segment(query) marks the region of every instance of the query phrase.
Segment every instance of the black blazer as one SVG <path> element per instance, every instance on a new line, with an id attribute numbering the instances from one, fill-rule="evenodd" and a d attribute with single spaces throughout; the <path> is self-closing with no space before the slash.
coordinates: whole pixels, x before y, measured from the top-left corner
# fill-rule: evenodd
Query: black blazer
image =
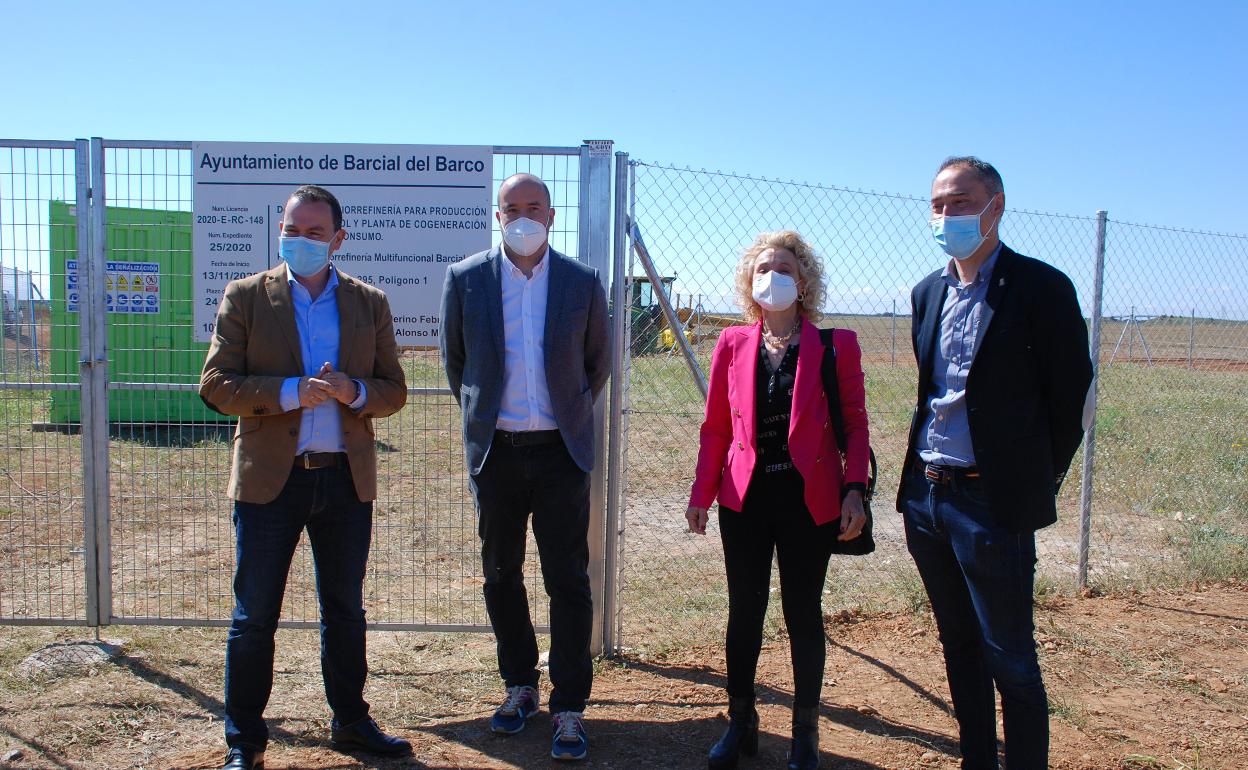
<path id="1" fill-rule="evenodd" d="M 978 469 L 986 486 L 991 511 L 999 524 L 1013 531 L 1032 531 L 1056 522 L 1056 494 L 1083 437 L 1083 410 L 1093 375 L 1089 354 L 1088 333 L 1072 283 L 1066 275 L 1044 262 L 1020 255 L 1002 244 L 991 278 L 978 345 L 967 381 L 967 416 Z M 919 372 L 917 396 L 902 473 L 902 488 L 912 465 L 920 461 L 915 448 L 919 432 L 927 420 L 935 345 L 939 339 L 939 322 L 947 289 L 938 270 L 921 281 L 912 291 L 912 340 Z M 902 493 L 899 488 L 897 507 L 901 511 Z"/>
<path id="2" fill-rule="evenodd" d="M 466 258 L 447 268 L 441 305 L 440 352 L 452 394 L 461 407 L 465 454 L 470 474 L 479 474 L 491 448 L 504 388 L 505 344 L 501 291 L 502 247 L 498 246 Z M 555 419 L 569 454 L 582 470 L 590 473 L 594 464 L 594 402 L 610 374 L 611 362 L 605 292 L 597 271 L 551 248 L 543 346 L 548 387 Z"/>

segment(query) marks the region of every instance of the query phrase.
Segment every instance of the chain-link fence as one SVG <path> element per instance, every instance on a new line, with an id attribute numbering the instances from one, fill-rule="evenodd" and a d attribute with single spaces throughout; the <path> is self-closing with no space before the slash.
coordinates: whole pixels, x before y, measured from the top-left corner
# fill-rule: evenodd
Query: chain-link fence
<path id="1" fill-rule="evenodd" d="M 914 397 L 916 370 L 910 340 L 910 288 L 947 260 L 931 242 L 926 199 L 631 162 L 630 213 L 659 275 L 649 276 L 635 260 L 629 267 L 625 464 L 621 517 L 619 637 L 623 646 L 659 646 L 693 638 L 719 638 L 728 606 L 716 519 L 712 515 L 706 538 L 686 533 L 683 515 L 695 466 L 704 399 L 682 355 L 677 335 L 684 334 L 703 373 L 721 329 L 741 321 L 733 293 L 733 272 L 740 254 L 762 230 L 798 230 L 822 256 L 828 293 L 824 325 L 854 330 L 863 350 L 873 447 L 880 461 L 875 528 L 877 552 L 869 557 L 834 557 L 825 588 L 825 608 L 915 606 L 924 600 L 893 505 Z M 1092 584 L 1156 579 L 1172 567 L 1218 571 L 1217 559 L 1244 558 L 1247 460 L 1248 376 L 1248 238 L 1150 228 L 1110 222 L 1106 239 L 1099 412 L 1100 454 L 1095 455 L 1089 559 Z M 1088 319 L 1096 307 L 1097 219 L 1009 210 L 1001 223 L 1002 240 L 1021 253 L 1040 258 L 1071 276 Z M 1039 591 L 1076 586 L 1079 568 L 1081 467 L 1077 457 L 1061 493 L 1059 523 L 1038 533 Z M 660 289 L 669 293 L 681 329 L 674 329 L 654 298 Z"/>
<path id="2" fill-rule="evenodd" d="M 208 343 L 194 342 L 192 227 L 194 191 L 190 142 L 0 142 L 0 270 L 5 348 L 0 373 L 4 459 L 1 465 L 0 623 L 228 624 L 234 554 L 231 502 L 225 497 L 235 420 L 207 410 L 196 391 Z M 410 391 L 406 408 L 376 424 L 379 478 L 366 590 L 369 622 L 392 628 L 486 630 L 475 513 L 467 483 L 458 408 L 449 392 L 436 348 L 403 347 L 400 355 Z M 551 246 L 570 255 L 583 253 L 582 230 L 607 227 L 609 189 L 587 206 L 582 178 L 589 157 L 586 147 L 526 148 L 494 148 L 493 187 L 515 172 L 532 172 L 548 183 L 558 215 L 551 231 Z M 310 549 L 304 541 L 296 554 L 283 607 L 284 626 L 315 625 L 318 617 Z M 535 597 L 543 594 L 534 544 L 530 542 L 528 584 Z M 546 625 L 546 602 L 534 601 L 535 623 Z M 96 392 L 91 366 L 107 360 Z M 92 318 L 100 322 L 102 345 L 92 343 Z M 107 414 L 93 416 L 107 387 Z M 100 281 L 91 279 L 93 249 Z M 100 307 L 89 293 L 99 287 Z"/>

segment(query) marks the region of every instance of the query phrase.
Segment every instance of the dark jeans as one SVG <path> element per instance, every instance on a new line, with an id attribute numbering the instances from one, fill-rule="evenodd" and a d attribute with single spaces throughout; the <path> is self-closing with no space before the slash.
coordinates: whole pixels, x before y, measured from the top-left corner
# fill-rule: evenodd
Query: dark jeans
<path id="1" fill-rule="evenodd" d="M 730 603 L 726 642 L 726 661 L 729 697 L 752 697 L 769 594 L 773 552 L 778 562 L 783 613 L 790 640 L 795 707 L 818 706 L 822 686 L 826 649 L 821 598 L 829 560 L 839 529 L 839 521 L 817 526 L 802 501 L 801 481 L 787 489 L 770 489 L 756 476 L 740 512 L 720 506 L 719 517 Z"/>
<path id="2" fill-rule="evenodd" d="M 348 468 L 312 470 L 295 469 L 279 496 L 268 504 L 235 503 L 234 520 L 236 535 L 235 607 L 227 640 L 225 687 L 225 731 L 228 745 L 264 751 L 269 734 L 262 715 L 272 689 L 275 630 L 278 622 L 290 564 L 302 531 L 307 529 L 313 553 L 320 612 L 321 663 L 325 692 L 337 726 L 351 724 L 367 716 L 369 707 L 362 697 L 367 673 L 363 600 L 363 583 L 371 536 L 372 503 L 359 501 Z"/>
<path id="3" fill-rule="evenodd" d="M 1033 587 L 1036 558 L 1034 532 L 1011 532 L 996 525 L 989 510 L 981 480 L 965 480 L 946 486 L 927 481 L 920 467 L 906 477 L 903 510 L 908 547 L 930 598 L 944 652 L 951 695 L 959 725 L 963 767 L 969 770 L 994 770 L 998 768 L 994 684 L 1001 694 L 1006 764 L 1010 770 L 1047 769 L 1048 737 L 1047 699 L 1034 642 Z"/>
<path id="4" fill-rule="evenodd" d="M 589 475 L 577 466 L 562 443 L 516 447 L 496 439 L 479 474 L 469 478 L 477 502 L 485 584 L 483 590 L 486 607 L 496 639 L 499 671 L 507 686 L 538 686 L 538 651 L 523 576 L 528 516 L 532 516 L 545 590 L 549 598 L 551 644 L 549 662 L 552 691 L 549 702 L 551 712 L 584 710 L 592 686 L 592 661 L 590 653 L 593 608 L 588 572 Z"/>

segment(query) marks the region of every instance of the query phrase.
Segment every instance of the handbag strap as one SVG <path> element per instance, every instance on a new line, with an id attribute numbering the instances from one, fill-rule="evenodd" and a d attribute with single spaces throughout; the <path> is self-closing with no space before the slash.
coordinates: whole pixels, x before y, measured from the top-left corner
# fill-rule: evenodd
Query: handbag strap
<path id="1" fill-rule="evenodd" d="M 834 328 L 819 329 L 820 339 L 824 349 L 821 365 L 821 377 L 828 405 L 829 418 L 838 449 L 844 458 L 847 453 L 847 442 L 840 396 Z M 877 476 L 876 459 L 873 451 L 869 446 L 869 472 L 866 492 L 863 497 L 869 501 L 873 495 Z"/>

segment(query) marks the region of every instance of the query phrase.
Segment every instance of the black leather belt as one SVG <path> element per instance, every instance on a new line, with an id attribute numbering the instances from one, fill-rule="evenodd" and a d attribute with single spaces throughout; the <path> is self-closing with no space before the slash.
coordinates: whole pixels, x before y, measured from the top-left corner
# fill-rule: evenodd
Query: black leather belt
<path id="1" fill-rule="evenodd" d="M 348 463 L 347 453 L 342 452 L 310 452 L 295 456 L 294 461 L 294 467 L 308 470 L 347 467 Z"/>
<path id="2" fill-rule="evenodd" d="M 923 468 L 923 474 L 926 479 L 938 484 L 945 485 L 966 480 L 977 480 L 982 477 L 975 466 L 966 467 L 926 464 Z"/>
<path id="3" fill-rule="evenodd" d="M 549 430 L 514 432 L 499 430 L 495 430 L 494 440 L 503 442 L 515 447 L 534 446 L 558 443 L 562 441 L 559 429 Z"/>

